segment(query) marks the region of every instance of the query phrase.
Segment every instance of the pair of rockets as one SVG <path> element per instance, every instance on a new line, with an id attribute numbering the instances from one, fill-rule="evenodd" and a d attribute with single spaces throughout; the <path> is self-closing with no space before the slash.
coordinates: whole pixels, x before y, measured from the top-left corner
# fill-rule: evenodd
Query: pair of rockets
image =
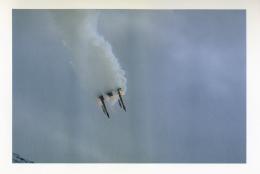
<path id="1" fill-rule="evenodd" d="M 124 103 L 123 100 L 122 96 L 125 94 L 123 90 L 120 88 L 115 89 L 117 90 L 112 90 L 106 93 L 106 95 L 110 98 L 114 98 L 114 97 L 118 98 L 118 102 L 121 109 L 122 108 L 125 112 L 126 110 L 126 108 Z M 102 109 L 105 115 L 109 118 L 110 118 L 110 116 L 107 110 L 107 108 L 105 104 L 106 97 L 105 99 L 104 95 L 99 95 L 97 98 L 98 105 L 101 106 Z"/>

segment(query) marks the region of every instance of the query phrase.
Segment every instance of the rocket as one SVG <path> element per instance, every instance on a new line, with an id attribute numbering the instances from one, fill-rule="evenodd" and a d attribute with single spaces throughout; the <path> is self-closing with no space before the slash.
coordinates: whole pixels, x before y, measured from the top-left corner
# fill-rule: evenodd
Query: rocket
<path id="1" fill-rule="evenodd" d="M 105 94 L 108 97 L 103 96 L 105 95 L 100 95 L 97 97 L 98 103 L 98 104 L 102 109 L 102 110 L 107 117 L 110 118 L 110 116 L 107 109 L 105 102 L 105 101 L 109 99 L 118 98 L 118 102 L 121 109 L 122 108 L 126 113 L 126 109 L 123 99 L 123 97 L 121 96 L 125 95 L 124 91 L 120 88 L 115 89 L 117 90 L 111 90 Z"/>

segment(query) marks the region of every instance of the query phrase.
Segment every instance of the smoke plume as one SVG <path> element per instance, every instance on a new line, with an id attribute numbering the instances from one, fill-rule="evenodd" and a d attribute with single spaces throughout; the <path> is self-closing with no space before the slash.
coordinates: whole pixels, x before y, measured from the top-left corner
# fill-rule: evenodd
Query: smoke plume
<path id="1" fill-rule="evenodd" d="M 109 42 L 105 40 L 103 36 L 97 31 L 98 21 L 98 15 L 95 11 L 89 12 L 69 11 L 67 12 L 56 12 L 51 14 L 54 20 L 58 32 L 64 45 L 70 52 L 72 56 L 71 63 L 74 70 L 80 82 L 81 86 L 85 89 L 92 95 L 96 97 L 97 96 L 118 88 L 122 88 L 126 92 L 126 82 L 125 73 L 121 67 L 117 59 L 113 53 L 112 48 Z"/>

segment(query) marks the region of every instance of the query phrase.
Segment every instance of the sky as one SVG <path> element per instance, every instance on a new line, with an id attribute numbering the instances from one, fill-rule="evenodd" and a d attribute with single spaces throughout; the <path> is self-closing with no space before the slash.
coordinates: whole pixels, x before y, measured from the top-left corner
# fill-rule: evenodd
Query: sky
<path id="1" fill-rule="evenodd" d="M 69 49 L 65 46 L 49 10 L 13 10 L 13 128 L 13 152 L 31 161 L 43 163 L 94 163 L 98 162 L 107 163 L 246 163 L 246 14 L 245 10 L 97 10 L 99 14 L 97 30 L 112 47 L 113 52 L 125 73 L 127 80 L 127 91 L 124 99 L 128 112 L 121 111 L 118 105 L 108 109 L 112 118 L 108 119 L 96 104 L 96 98 L 92 96 L 86 87 L 82 87 L 81 82 L 71 65 L 74 58 Z M 68 14 L 73 14 L 76 10 L 66 10 Z"/>

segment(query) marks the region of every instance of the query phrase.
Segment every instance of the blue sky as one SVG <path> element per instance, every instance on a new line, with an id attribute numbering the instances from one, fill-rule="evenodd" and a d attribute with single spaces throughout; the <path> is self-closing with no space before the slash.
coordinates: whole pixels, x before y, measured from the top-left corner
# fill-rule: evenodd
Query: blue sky
<path id="1" fill-rule="evenodd" d="M 242 10 L 99 10 L 98 32 L 111 44 L 114 53 L 126 73 L 127 81 L 127 93 L 125 97 L 127 112 L 122 112 L 117 108 L 111 111 L 112 118 L 108 120 L 102 112 L 86 89 L 80 88 L 80 82 L 72 68 L 70 62 L 73 57 L 70 52 L 62 43 L 61 39 L 58 35 L 48 10 L 13 10 L 13 151 L 30 160 L 37 162 L 134 162 L 201 163 L 237 163 L 246 162 L 246 12 Z"/>

